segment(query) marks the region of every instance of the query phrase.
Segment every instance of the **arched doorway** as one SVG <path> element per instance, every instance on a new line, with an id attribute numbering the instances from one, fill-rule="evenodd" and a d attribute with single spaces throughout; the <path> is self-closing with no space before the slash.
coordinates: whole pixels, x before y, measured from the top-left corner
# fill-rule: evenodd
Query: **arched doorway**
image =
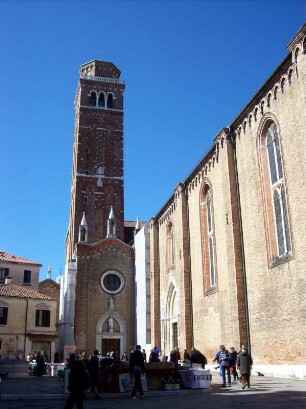
<path id="1" fill-rule="evenodd" d="M 162 308 L 161 331 L 161 343 L 162 353 L 169 357 L 170 353 L 173 348 L 178 347 L 179 341 L 179 318 L 178 297 L 178 293 L 174 284 L 172 281 L 169 285 L 164 301 L 164 304 Z"/>
<path id="2" fill-rule="evenodd" d="M 115 352 L 122 356 L 126 349 L 126 326 L 124 321 L 120 315 L 116 312 L 112 311 L 104 314 L 99 320 L 97 325 L 96 334 L 96 348 L 105 356 L 110 352 Z"/>

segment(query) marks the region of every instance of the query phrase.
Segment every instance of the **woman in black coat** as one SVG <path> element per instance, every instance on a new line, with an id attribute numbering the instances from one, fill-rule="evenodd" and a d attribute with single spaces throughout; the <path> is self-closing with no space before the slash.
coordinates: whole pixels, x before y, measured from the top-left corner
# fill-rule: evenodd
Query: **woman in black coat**
<path id="1" fill-rule="evenodd" d="M 248 352 L 245 346 L 243 345 L 240 352 L 239 353 L 237 359 L 237 366 L 240 371 L 242 383 L 242 389 L 245 389 L 246 385 L 249 389 L 250 387 L 250 381 L 251 367 L 253 363 L 252 357 L 251 356 Z"/>

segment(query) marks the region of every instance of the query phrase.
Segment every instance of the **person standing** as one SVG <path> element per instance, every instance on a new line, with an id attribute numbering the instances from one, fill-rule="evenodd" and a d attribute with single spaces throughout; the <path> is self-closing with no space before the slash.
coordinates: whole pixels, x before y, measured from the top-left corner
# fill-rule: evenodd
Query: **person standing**
<path id="1" fill-rule="evenodd" d="M 226 349 L 224 345 L 220 345 L 220 349 L 218 353 L 216 355 L 213 361 L 213 363 L 217 361 L 220 367 L 220 371 L 222 375 L 223 382 L 222 387 L 226 387 L 226 373 L 227 371 L 228 385 L 229 386 L 231 386 L 230 364 L 230 355 L 228 351 Z"/>
<path id="2" fill-rule="evenodd" d="M 141 398 L 145 397 L 142 386 L 141 379 L 141 375 L 146 372 L 145 371 L 145 367 L 143 354 L 141 351 L 141 347 L 140 345 L 136 345 L 135 350 L 131 353 L 130 357 L 130 361 L 129 368 L 130 375 L 134 375 L 135 379 L 134 385 L 131 396 L 132 399 L 136 399 L 136 395 L 138 389 L 139 390 Z"/>
<path id="3" fill-rule="evenodd" d="M 184 351 L 184 362 L 186 363 L 190 363 L 190 355 L 187 350 L 186 348 Z"/>
<path id="4" fill-rule="evenodd" d="M 237 366 L 240 371 L 242 384 L 242 389 L 245 389 L 246 387 L 250 388 L 250 380 L 251 368 L 253 364 L 253 360 L 247 349 L 245 345 L 242 345 L 241 350 L 238 355 L 237 358 Z"/>
<path id="5" fill-rule="evenodd" d="M 95 393 L 95 397 L 96 399 L 100 399 L 100 397 L 98 393 L 100 392 L 100 367 L 98 355 L 99 354 L 98 350 L 95 350 L 93 355 L 90 359 L 89 364 L 89 371 L 91 383 L 91 393 Z"/>
<path id="6" fill-rule="evenodd" d="M 160 361 L 159 360 L 158 356 L 154 350 L 155 349 L 152 349 L 149 357 L 149 362 L 151 363 L 156 362 Z"/>
<path id="7" fill-rule="evenodd" d="M 238 381 L 238 374 L 236 369 L 237 355 L 238 355 L 237 352 L 234 347 L 231 347 L 230 350 L 230 360 L 231 358 L 230 367 L 231 371 L 233 375 L 233 379 L 235 383 L 237 379 Z"/>
<path id="8" fill-rule="evenodd" d="M 69 356 L 68 367 L 70 370 L 68 382 L 68 390 L 70 394 L 66 402 L 65 409 L 72 409 L 76 403 L 77 409 L 84 409 L 83 403 L 84 395 L 84 390 L 88 389 L 90 381 L 89 380 L 89 375 L 87 371 L 81 361 L 77 359 L 76 355 L 72 352 Z"/>
<path id="9" fill-rule="evenodd" d="M 39 351 L 37 355 L 36 356 L 36 360 L 37 374 L 39 377 L 43 375 L 45 372 L 45 361 L 44 357 L 40 351 Z"/>

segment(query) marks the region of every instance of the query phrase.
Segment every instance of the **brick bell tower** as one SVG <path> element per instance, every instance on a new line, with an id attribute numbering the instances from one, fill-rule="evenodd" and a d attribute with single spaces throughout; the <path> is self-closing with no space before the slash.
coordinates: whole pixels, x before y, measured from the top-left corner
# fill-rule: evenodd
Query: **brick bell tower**
<path id="1" fill-rule="evenodd" d="M 75 244 L 79 242 L 95 243 L 107 237 L 107 228 L 108 218 L 112 207 L 116 223 L 116 238 L 124 240 L 124 202 L 123 191 L 124 187 L 123 172 L 123 95 L 125 87 L 124 83 L 120 78 L 120 71 L 113 63 L 95 60 L 80 66 L 80 76 L 75 99 L 75 106 L 76 112 L 73 157 L 70 220 L 67 238 L 67 261 L 72 259 Z M 82 224 L 85 219 L 86 225 Z"/>
<path id="2" fill-rule="evenodd" d="M 126 84 L 120 79 L 121 72 L 113 63 L 95 60 L 81 66 L 75 101 L 76 110 L 73 155 L 70 215 L 69 225 L 66 240 L 66 261 L 65 272 L 61 279 L 61 302 L 58 327 L 59 333 L 59 349 L 65 351 L 67 346 L 76 346 L 90 354 L 94 349 L 115 350 L 122 353 L 134 343 L 134 306 L 133 249 L 124 242 L 124 194 L 123 161 L 123 96 Z M 114 322 L 114 329 L 106 325 L 110 320 Z"/>

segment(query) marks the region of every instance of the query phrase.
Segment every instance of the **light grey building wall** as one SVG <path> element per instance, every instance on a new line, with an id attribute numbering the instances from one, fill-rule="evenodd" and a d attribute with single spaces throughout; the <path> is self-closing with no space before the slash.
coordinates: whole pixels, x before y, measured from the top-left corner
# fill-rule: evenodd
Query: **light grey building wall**
<path id="1" fill-rule="evenodd" d="M 147 226 L 143 226 L 135 235 L 134 245 L 135 249 L 135 271 L 136 305 L 136 316 L 137 320 L 136 329 L 136 335 L 137 343 L 141 345 L 143 349 L 145 349 L 147 353 L 147 359 L 151 348 L 151 322 L 150 299 L 150 253 L 149 230 Z"/>

